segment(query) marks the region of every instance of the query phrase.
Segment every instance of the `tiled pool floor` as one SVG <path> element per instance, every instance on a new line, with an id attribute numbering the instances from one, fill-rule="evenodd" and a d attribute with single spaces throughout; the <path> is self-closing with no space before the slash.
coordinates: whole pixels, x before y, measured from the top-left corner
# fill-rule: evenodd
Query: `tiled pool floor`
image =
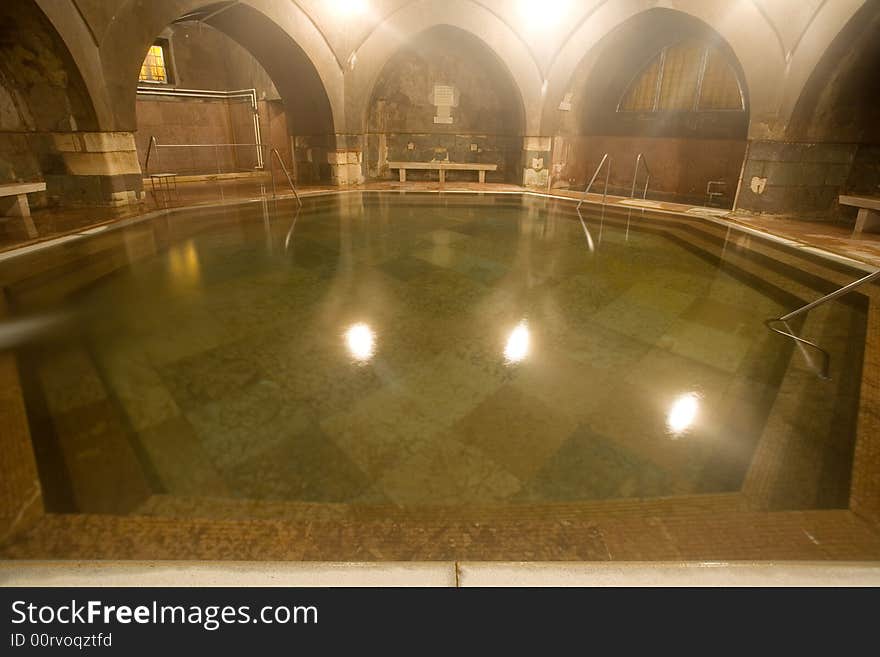
<path id="1" fill-rule="evenodd" d="M 41 455 L 47 507 L 76 515 L 46 517 L 30 544 L 52 525 L 86 522 L 82 541 L 123 525 L 171 532 L 170 521 L 211 533 L 210 523 L 267 523 L 258 531 L 282 531 L 277 523 L 304 523 L 326 549 L 333 523 L 345 518 L 336 537 L 355 540 L 351 553 L 391 559 L 393 539 L 434 531 L 440 553 L 495 543 L 499 558 L 528 551 L 528 537 L 513 540 L 509 532 L 518 525 L 545 532 L 533 556 L 577 553 L 580 558 L 632 558 L 616 540 L 639 527 L 660 544 L 676 545 L 672 559 L 688 552 L 673 526 L 679 517 L 691 527 L 728 526 L 730 510 L 761 528 L 772 509 L 781 532 L 836 512 L 795 509 L 847 508 L 859 386 L 862 352 L 850 345 L 865 343 L 866 305 L 838 303 L 812 316 L 803 329 L 819 336 L 835 356 L 835 385 L 823 388 L 788 343 L 768 333 L 761 322 L 812 296 L 814 283 L 755 257 L 766 245 L 720 241 L 723 231 L 692 231 L 690 224 L 653 219 L 636 228 L 628 216 L 587 217 L 587 231 L 569 209 L 502 203 L 490 210 L 454 205 L 440 211 L 431 203 L 385 201 L 324 208 L 299 217 L 294 227 L 252 207 L 199 216 L 172 226 L 131 228 L 123 241 L 132 265 L 76 292 L 77 330 L 19 353 L 25 387 L 41 399 L 27 408 L 50 432 L 54 458 Z M 45 308 L 40 286 L 18 287 L 9 295 L 23 308 Z M 390 545 L 363 535 L 388 530 Z M 500 544 L 484 534 L 495 518 Z M 652 511 L 644 498 L 669 498 Z M 609 520 L 631 527 L 619 536 Z M 426 549 L 421 538 L 406 559 Z M 870 529 L 861 543 L 874 550 Z M 28 551 L 20 542 L 9 554 Z"/>

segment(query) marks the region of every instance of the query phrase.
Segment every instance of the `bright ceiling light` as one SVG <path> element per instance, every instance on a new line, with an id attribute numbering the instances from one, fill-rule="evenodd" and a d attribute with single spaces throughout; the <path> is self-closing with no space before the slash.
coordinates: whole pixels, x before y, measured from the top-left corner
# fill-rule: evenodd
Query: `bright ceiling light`
<path id="1" fill-rule="evenodd" d="M 570 0 L 519 0 L 519 11 L 528 26 L 533 26 L 543 28 L 554 26 L 561 21 L 568 12 L 571 3 Z"/>
<path id="2" fill-rule="evenodd" d="M 350 16 L 363 14 L 368 10 L 368 0 L 331 0 L 335 12 L 340 15 Z"/>
<path id="3" fill-rule="evenodd" d="M 523 360 L 528 355 L 530 339 L 530 332 L 524 319 L 516 327 L 511 333 L 507 341 L 504 352 L 505 359 L 509 363 L 517 363 Z"/>
<path id="4" fill-rule="evenodd" d="M 356 323 L 349 328 L 345 334 L 346 345 L 352 357 L 357 361 L 362 363 L 368 361 L 373 357 L 375 350 L 375 333 L 369 326 L 364 323 Z"/>
<path id="5" fill-rule="evenodd" d="M 694 392 L 690 392 L 681 395 L 675 400 L 668 413 L 667 418 L 667 428 L 670 434 L 677 437 L 686 432 L 696 419 L 699 409 L 700 395 Z"/>

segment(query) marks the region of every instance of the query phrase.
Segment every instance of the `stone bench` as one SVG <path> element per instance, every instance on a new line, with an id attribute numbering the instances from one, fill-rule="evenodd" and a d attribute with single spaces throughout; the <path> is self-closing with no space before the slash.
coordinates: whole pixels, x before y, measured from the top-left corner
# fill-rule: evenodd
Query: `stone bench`
<path id="1" fill-rule="evenodd" d="M 34 182 L 30 183 L 20 183 L 0 184 L 0 217 L 21 217 L 29 238 L 33 238 L 38 236 L 36 229 L 31 218 L 27 194 L 46 190 L 46 184 L 42 182 Z"/>
<path id="2" fill-rule="evenodd" d="M 847 195 L 840 195 L 839 202 L 842 205 L 854 206 L 859 208 L 856 222 L 852 236 L 856 237 L 863 232 L 880 232 L 880 197 L 857 196 Z"/>
<path id="3" fill-rule="evenodd" d="M 399 176 L 400 182 L 406 182 L 406 172 L 408 169 L 419 170 L 439 170 L 440 184 L 445 183 L 445 175 L 446 171 L 478 171 L 478 179 L 480 183 L 485 183 L 485 177 L 486 171 L 496 171 L 498 164 L 470 163 L 454 163 L 442 161 L 420 162 L 390 162 L 389 160 L 388 165 L 390 169 L 399 169 Z"/>

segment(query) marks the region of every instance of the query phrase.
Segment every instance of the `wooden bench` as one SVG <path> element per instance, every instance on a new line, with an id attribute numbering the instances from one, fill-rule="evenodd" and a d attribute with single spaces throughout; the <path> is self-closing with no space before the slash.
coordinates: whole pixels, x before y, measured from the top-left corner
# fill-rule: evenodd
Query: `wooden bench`
<path id="1" fill-rule="evenodd" d="M 28 237 L 33 238 L 38 236 L 31 216 L 27 197 L 27 193 L 46 191 L 46 184 L 42 182 L 35 182 L 31 183 L 22 183 L 0 184 L 0 216 L 7 217 L 22 217 Z"/>
<path id="2" fill-rule="evenodd" d="M 454 163 L 443 161 L 419 162 L 388 162 L 388 163 L 390 169 L 399 169 L 399 176 L 400 182 L 406 182 L 406 173 L 407 169 L 420 170 L 439 170 L 440 184 L 445 183 L 445 173 L 450 170 L 457 171 L 478 171 L 478 179 L 480 183 L 485 183 L 485 177 L 486 171 L 496 171 L 498 164 L 468 163 Z"/>
<path id="3" fill-rule="evenodd" d="M 880 231 L 880 197 L 857 196 L 847 195 L 840 195 L 839 202 L 842 205 L 854 206 L 859 208 L 856 223 L 852 235 L 854 238 L 864 231 L 867 232 L 875 232 Z"/>

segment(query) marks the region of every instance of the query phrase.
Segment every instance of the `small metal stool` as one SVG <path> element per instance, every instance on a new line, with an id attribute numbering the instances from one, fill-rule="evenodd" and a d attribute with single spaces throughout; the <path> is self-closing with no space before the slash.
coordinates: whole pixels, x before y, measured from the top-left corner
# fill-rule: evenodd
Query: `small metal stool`
<path id="1" fill-rule="evenodd" d="M 168 203 L 171 199 L 172 195 L 177 200 L 179 200 L 179 194 L 177 184 L 177 173 L 151 173 L 150 177 L 152 192 L 158 206 L 159 204 L 159 194 L 162 194 L 163 205 L 167 207 Z"/>
<path id="2" fill-rule="evenodd" d="M 726 193 L 726 181 L 709 181 L 706 188 L 707 202 L 707 206 L 713 207 L 713 206 L 720 207 L 720 203 L 716 206 L 715 202 L 725 197 Z"/>

